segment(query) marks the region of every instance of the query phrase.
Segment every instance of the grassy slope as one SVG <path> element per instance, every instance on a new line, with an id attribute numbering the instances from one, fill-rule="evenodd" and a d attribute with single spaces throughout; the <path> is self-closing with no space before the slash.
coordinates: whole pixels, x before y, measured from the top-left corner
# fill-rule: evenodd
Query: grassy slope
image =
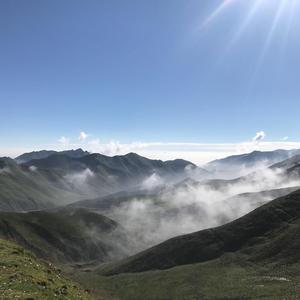
<path id="1" fill-rule="evenodd" d="M 167 270 L 151 271 L 140 273 L 121 274 L 107 277 L 92 273 L 76 273 L 74 278 L 95 292 L 105 296 L 109 299 L 134 300 L 144 299 L 159 300 L 178 300 L 223 299 L 266 299 L 270 300 L 295 299 L 299 299 L 300 291 L 300 265 L 276 267 L 271 265 L 259 265 L 248 263 L 243 263 L 242 256 L 238 260 L 228 254 L 219 259 L 207 262 L 189 265 L 175 267 Z"/>
<path id="2" fill-rule="evenodd" d="M 37 259 L 34 255 L 13 243 L 5 240 L 0 239 L 0 299 L 77 299 L 87 300 L 91 299 L 90 295 L 82 290 L 79 285 L 64 277 L 58 269 L 49 264 Z"/>

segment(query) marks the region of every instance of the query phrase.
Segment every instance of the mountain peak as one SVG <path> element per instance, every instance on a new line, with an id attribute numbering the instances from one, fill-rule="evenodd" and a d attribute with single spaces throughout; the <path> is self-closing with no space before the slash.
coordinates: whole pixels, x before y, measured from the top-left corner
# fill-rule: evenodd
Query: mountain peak
<path id="1" fill-rule="evenodd" d="M 79 148 L 78 149 L 74 149 L 61 151 L 47 150 L 34 151 L 26 153 L 23 154 L 15 158 L 15 161 L 20 164 L 21 163 L 26 163 L 32 160 L 49 158 L 48 157 L 55 154 L 63 154 L 68 156 L 72 158 L 77 158 L 85 156 L 91 154 L 87 151 L 82 150 L 84 149 Z"/>

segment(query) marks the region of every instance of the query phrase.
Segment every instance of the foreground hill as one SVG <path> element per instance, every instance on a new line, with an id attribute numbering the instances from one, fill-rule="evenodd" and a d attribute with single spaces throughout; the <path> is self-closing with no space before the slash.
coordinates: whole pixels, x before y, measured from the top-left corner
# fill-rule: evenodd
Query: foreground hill
<path id="1" fill-rule="evenodd" d="M 91 272 L 83 272 L 74 274 L 73 276 L 96 294 L 105 295 L 106 299 L 135 300 L 145 299 L 150 300 L 220 300 L 255 300 L 259 299 L 268 300 L 280 300 L 285 299 L 294 300 L 299 299 L 300 289 L 300 283 L 299 264 L 279 267 L 278 266 L 243 263 L 243 257 L 239 257 L 238 261 L 228 254 L 223 257 L 209 262 L 186 265 L 180 266 L 165 270 L 151 271 L 139 273 L 129 273 L 111 276 L 102 276 L 97 273 Z"/>
<path id="2" fill-rule="evenodd" d="M 97 263 L 124 256 L 121 246 L 116 243 L 116 241 L 125 245 L 125 238 L 119 230 L 117 223 L 110 219 L 104 216 L 81 209 L 79 210 L 41 211 L 22 213 L 0 213 L 0 236 L 3 238 L 13 239 L 26 248 L 32 251 L 40 257 L 61 264 L 76 264 Z"/>
<path id="3" fill-rule="evenodd" d="M 247 254 L 247 260 L 255 262 L 267 261 L 279 264 L 286 264 L 299 262 L 300 254 L 298 250 L 300 246 L 300 190 L 286 196 L 277 199 L 257 209 L 243 217 L 223 226 L 173 238 L 163 243 L 118 263 L 105 271 L 106 274 L 115 274 L 127 272 L 141 272 L 149 270 L 166 269 L 181 265 L 203 262 L 218 258 L 227 253 Z"/>
<path id="4" fill-rule="evenodd" d="M 80 299 L 85 300 L 92 299 L 90 295 L 84 291 L 79 285 L 67 278 L 56 268 L 50 264 L 38 259 L 30 252 L 12 242 L 0 239 L 0 259 L 1 263 L 0 282 L 0 289 L 1 299 L 67 299 Z"/>

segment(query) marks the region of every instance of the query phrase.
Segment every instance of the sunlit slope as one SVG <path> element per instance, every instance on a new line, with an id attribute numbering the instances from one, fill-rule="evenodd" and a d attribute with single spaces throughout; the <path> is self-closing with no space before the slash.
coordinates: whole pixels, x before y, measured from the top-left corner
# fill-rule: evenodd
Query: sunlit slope
<path id="1" fill-rule="evenodd" d="M 0 239 L 0 294 L 0 299 L 64 299 L 85 300 L 92 299 L 90 295 L 82 289 L 79 285 L 67 278 L 56 268 L 52 265 L 38 259 L 30 252 L 12 242 Z"/>

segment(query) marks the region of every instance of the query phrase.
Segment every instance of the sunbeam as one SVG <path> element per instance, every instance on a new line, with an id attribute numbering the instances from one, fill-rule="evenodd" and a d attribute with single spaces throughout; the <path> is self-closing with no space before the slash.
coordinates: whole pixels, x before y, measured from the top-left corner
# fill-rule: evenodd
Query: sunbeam
<path id="1" fill-rule="evenodd" d="M 265 42 L 256 67 L 256 70 L 258 70 L 261 66 L 269 49 L 272 42 L 275 31 L 279 23 L 281 17 L 285 8 L 286 8 L 286 0 L 281 0 L 281 1 L 279 5 L 271 27 Z"/>
<path id="2" fill-rule="evenodd" d="M 240 38 L 253 19 L 255 15 L 260 8 L 263 2 L 263 0 L 256 0 L 253 6 L 247 16 L 243 23 L 242 23 L 237 31 L 234 35 L 228 46 L 227 51 L 231 50 L 230 49 Z"/>
<path id="3" fill-rule="evenodd" d="M 295 15 L 297 0 L 290 0 L 291 3 L 290 4 L 288 14 L 288 19 L 286 28 L 281 48 L 281 53 L 283 53 L 286 47 L 290 33 L 295 16 Z"/>
<path id="4" fill-rule="evenodd" d="M 272 0 L 255 0 L 251 1 L 237 0 L 226 0 L 220 2 L 219 6 L 205 19 L 201 26 L 201 29 L 209 30 L 208 25 L 211 25 L 212 22 L 217 23 L 217 18 L 226 12 L 226 13 L 230 14 L 229 7 L 233 9 L 239 9 L 240 5 L 244 10 L 248 10 L 243 20 L 236 25 L 236 30 L 234 31 L 231 39 L 229 38 L 226 46 L 224 47 L 222 56 L 229 54 L 232 49 L 239 41 L 243 36 L 247 28 L 254 24 L 257 18 L 255 17 L 259 14 L 261 19 L 261 12 L 266 11 L 266 15 L 263 20 L 266 22 L 270 21 L 270 15 L 268 10 L 276 11 L 272 17 L 271 25 L 261 46 L 262 48 L 260 53 L 257 58 L 257 62 L 254 66 L 254 73 L 256 73 L 261 67 L 271 46 L 274 39 L 278 32 L 279 26 L 283 26 L 284 29 L 281 28 L 280 33 L 282 36 L 281 52 L 283 50 L 288 41 L 288 37 L 291 30 L 293 21 L 295 17 L 295 13 L 298 8 L 299 0 L 280 0 L 276 1 Z"/>
<path id="5" fill-rule="evenodd" d="M 200 29 L 203 29 L 207 26 L 215 19 L 227 8 L 229 4 L 233 3 L 236 0 L 224 0 L 211 14 L 207 17 L 200 27 Z"/>

